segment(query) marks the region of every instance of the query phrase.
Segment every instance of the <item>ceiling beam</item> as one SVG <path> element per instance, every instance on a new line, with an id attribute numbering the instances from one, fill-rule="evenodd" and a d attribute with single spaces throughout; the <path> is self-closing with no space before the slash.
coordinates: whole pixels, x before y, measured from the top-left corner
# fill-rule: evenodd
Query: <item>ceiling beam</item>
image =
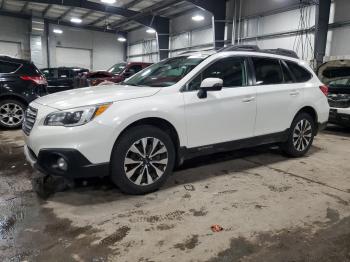
<path id="1" fill-rule="evenodd" d="M 134 0 L 130 2 L 124 5 L 123 4 L 123 8 L 129 8 L 134 6 L 143 1 L 144 0 Z"/>
<path id="2" fill-rule="evenodd" d="M 127 17 L 130 17 L 135 15 L 139 13 L 139 12 L 134 11 L 123 8 L 92 2 L 85 0 L 29 0 L 32 2 L 58 5 L 72 7 L 89 9 L 90 10 L 99 11 L 107 13 L 119 15 Z"/>
<path id="3" fill-rule="evenodd" d="M 111 27 L 115 28 L 119 28 L 130 21 L 134 20 L 137 21 L 137 19 L 142 19 L 143 17 L 147 17 L 151 16 L 152 17 L 154 13 L 159 11 L 163 9 L 168 7 L 169 5 L 173 5 L 180 2 L 177 0 L 163 0 L 163 1 L 144 9 L 141 13 L 132 17 L 124 19 L 121 21 L 116 22 L 111 24 Z M 143 25 L 150 26 L 150 23 L 149 24 L 145 24 Z M 151 22 L 153 20 L 151 19 L 149 22 Z"/>
<path id="4" fill-rule="evenodd" d="M 101 17 L 97 19 L 96 19 L 90 23 L 88 24 L 91 25 L 97 24 L 103 21 L 107 20 L 114 15 L 110 14 L 108 15 L 106 15 Z"/>
<path id="5" fill-rule="evenodd" d="M 149 14 L 144 14 L 144 12 L 139 12 L 124 8 L 93 2 L 86 0 L 30 0 L 30 2 L 40 3 L 47 4 L 51 4 L 76 8 L 82 8 L 106 13 L 111 14 L 123 16 L 130 20 L 127 21 L 133 20 L 143 25 L 148 26 L 152 20 L 162 20 L 165 18 L 154 16 Z M 169 2 L 165 0 L 160 3 Z M 179 1 L 170 0 L 177 3 Z"/>
<path id="6" fill-rule="evenodd" d="M 68 8 L 61 16 L 56 19 L 61 20 L 62 20 L 72 11 L 73 11 L 74 8 Z"/>
<path id="7" fill-rule="evenodd" d="M 170 19 L 174 19 L 174 18 L 188 14 L 193 13 L 199 10 L 197 7 L 191 7 L 191 8 L 178 12 L 174 13 L 169 16 Z"/>
<path id="8" fill-rule="evenodd" d="M 57 20 L 53 19 L 49 19 L 45 18 L 44 21 L 51 24 L 55 24 L 64 26 L 82 29 L 84 29 L 101 32 L 111 33 L 115 34 L 117 32 L 114 30 L 112 30 L 104 28 L 86 25 L 70 24 L 72 23 Z M 22 13 L 16 12 L 12 12 L 8 11 L 0 10 L 0 15 L 5 16 L 13 17 L 30 20 L 33 17 L 29 14 Z M 119 33 L 124 33 L 122 32 L 121 32 Z"/>
<path id="9" fill-rule="evenodd" d="M 50 3 L 43 11 L 43 17 L 46 17 L 49 10 L 50 10 L 52 6 Z"/>
<path id="10" fill-rule="evenodd" d="M 95 12 L 94 10 L 91 10 L 87 12 L 82 16 L 81 15 L 81 19 L 85 19 L 86 18 Z"/>
<path id="11" fill-rule="evenodd" d="M 26 11 L 28 7 L 29 3 L 30 2 L 26 2 L 21 9 L 20 13 L 22 13 Z"/>

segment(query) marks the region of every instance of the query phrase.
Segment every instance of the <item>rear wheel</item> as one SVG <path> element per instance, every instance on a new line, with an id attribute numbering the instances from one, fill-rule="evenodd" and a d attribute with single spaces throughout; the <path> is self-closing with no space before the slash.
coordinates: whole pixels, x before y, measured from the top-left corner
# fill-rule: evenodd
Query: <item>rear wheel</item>
<path id="1" fill-rule="evenodd" d="M 26 106 L 22 103 L 16 100 L 8 99 L 7 99 L 0 102 L 0 127 L 6 128 L 10 128 L 12 129 L 21 127 L 21 126 L 23 122 L 25 110 L 26 110 Z"/>
<path id="2" fill-rule="evenodd" d="M 126 131 L 120 138 L 114 146 L 111 161 L 111 176 L 112 180 L 123 192 L 131 194 L 144 194 L 155 191 L 164 184 L 167 178 L 171 173 L 174 167 L 175 159 L 175 151 L 173 143 L 171 139 L 167 133 L 155 127 L 147 125 L 133 127 Z"/>
<path id="3" fill-rule="evenodd" d="M 288 138 L 287 143 L 283 144 L 282 148 L 287 155 L 294 157 L 299 157 L 305 155 L 308 151 L 312 145 L 315 134 L 315 123 L 313 118 L 309 114 L 305 113 L 300 113 L 294 119 L 290 129 Z"/>

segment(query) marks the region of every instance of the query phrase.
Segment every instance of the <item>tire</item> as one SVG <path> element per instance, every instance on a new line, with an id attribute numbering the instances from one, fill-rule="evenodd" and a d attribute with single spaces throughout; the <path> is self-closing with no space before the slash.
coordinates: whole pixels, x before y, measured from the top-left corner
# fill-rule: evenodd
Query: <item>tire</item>
<path id="1" fill-rule="evenodd" d="M 169 135 L 160 129 L 149 125 L 143 125 L 130 128 L 118 139 L 113 148 L 111 159 L 111 180 L 119 187 L 122 192 L 135 195 L 144 194 L 156 191 L 164 184 L 168 176 L 172 173 L 175 162 L 175 147 Z"/>
<path id="2" fill-rule="evenodd" d="M 309 150 L 313 142 L 316 131 L 315 121 L 311 115 L 307 113 L 299 113 L 294 119 L 290 128 L 288 136 L 288 140 L 282 145 L 282 149 L 288 156 L 295 157 L 300 157 L 305 155 Z M 303 132 L 299 132 L 299 128 L 301 131 Z"/>
<path id="3" fill-rule="evenodd" d="M 0 127 L 10 129 L 15 129 L 20 128 L 23 122 L 26 106 L 21 102 L 17 100 L 10 99 L 6 99 L 1 101 L 0 102 Z"/>

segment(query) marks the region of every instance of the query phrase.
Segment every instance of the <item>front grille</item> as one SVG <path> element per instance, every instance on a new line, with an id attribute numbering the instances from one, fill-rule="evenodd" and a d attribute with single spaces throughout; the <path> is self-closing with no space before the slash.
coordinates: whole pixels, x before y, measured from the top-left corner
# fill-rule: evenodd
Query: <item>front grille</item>
<path id="1" fill-rule="evenodd" d="M 37 115 L 37 109 L 34 108 L 29 106 L 27 109 L 25 114 L 23 123 L 22 128 L 24 133 L 25 133 L 28 137 L 35 123 Z"/>

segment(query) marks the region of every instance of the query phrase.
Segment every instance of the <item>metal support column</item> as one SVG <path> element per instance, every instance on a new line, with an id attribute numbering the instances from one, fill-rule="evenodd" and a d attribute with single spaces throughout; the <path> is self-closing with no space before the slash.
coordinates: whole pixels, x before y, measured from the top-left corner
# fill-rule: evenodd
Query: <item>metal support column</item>
<path id="1" fill-rule="evenodd" d="M 316 7 L 316 14 L 315 33 L 314 54 L 314 58 L 316 62 L 317 67 L 323 63 L 323 59 L 325 55 L 327 39 L 328 29 L 329 20 L 330 12 L 331 0 L 318 0 L 318 4 Z"/>
<path id="2" fill-rule="evenodd" d="M 165 59 L 169 57 L 169 19 L 166 18 L 156 17 L 153 22 L 153 27 L 157 32 L 157 43 L 159 50 L 159 59 L 161 60 Z"/>

